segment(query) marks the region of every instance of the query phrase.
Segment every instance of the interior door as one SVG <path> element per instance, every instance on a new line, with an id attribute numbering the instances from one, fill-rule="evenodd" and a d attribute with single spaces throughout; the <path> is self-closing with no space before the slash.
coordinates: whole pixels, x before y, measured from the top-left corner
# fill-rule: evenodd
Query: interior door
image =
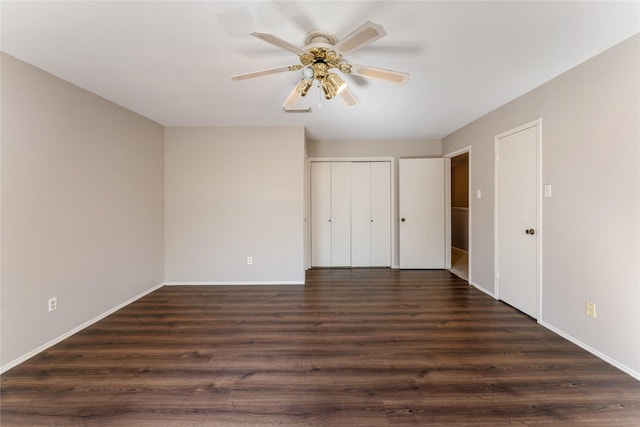
<path id="1" fill-rule="evenodd" d="M 400 268 L 407 269 L 440 269 L 445 267 L 445 231 L 444 158 L 431 158 L 429 159 L 399 159 L 399 185 L 400 241 L 399 252 Z"/>
<path id="2" fill-rule="evenodd" d="M 538 306 L 538 240 L 539 230 L 537 230 L 538 207 L 538 124 L 496 137 L 496 285 L 498 298 L 532 317 L 537 318 Z"/>

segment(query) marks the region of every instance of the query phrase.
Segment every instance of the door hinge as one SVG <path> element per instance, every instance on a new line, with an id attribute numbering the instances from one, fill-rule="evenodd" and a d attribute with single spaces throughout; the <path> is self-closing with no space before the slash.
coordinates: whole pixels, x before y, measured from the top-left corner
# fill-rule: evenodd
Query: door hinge
<path id="1" fill-rule="evenodd" d="M 499 280 L 500 276 L 500 272 L 498 271 L 496 271 L 495 276 L 496 280 Z"/>
<path id="2" fill-rule="evenodd" d="M 496 154 L 495 156 L 495 160 L 496 162 L 500 160 L 500 158 L 499 154 Z"/>

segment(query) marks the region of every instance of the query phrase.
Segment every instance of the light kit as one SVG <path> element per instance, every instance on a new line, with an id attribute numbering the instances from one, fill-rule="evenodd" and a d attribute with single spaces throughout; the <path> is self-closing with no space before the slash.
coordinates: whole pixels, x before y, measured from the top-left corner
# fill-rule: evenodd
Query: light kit
<path id="1" fill-rule="evenodd" d="M 329 100 L 334 98 L 346 88 L 346 83 L 335 73 L 328 71 L 334 68 L 349 74 L 351 66 L 341 61 L 341 56 L 334 51 L 324 48 L 313 48 L 308 50 L 308 53 L 301 55 L 302 71 L 302 78 L 296 87 L 296 90 L 300 96 L 305 97 L 314 81 L 317 81 L 322 90 L 325 99 Z"/>

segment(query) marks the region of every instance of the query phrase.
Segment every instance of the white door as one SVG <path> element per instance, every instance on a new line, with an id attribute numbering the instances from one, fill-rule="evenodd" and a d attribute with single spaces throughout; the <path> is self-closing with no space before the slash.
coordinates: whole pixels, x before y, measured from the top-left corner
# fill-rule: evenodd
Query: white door
<path id="1" fill-rule="evenodd" d="M 399 159 L 399 185 L 400 245 L 399 250 L 400 268 L 440 269 L 445 267 L 445 208 L 444 185 L 444 159 L 439 158 L 431 159 Z"/>
<path id="2" fill-rule="evenodd" d="M 369 265 L 379 267 L 389 267 L 391 263 L 391 167 L 390 162 L 373 162 L 371 165 L 371 261 Z"/>
<path id="3" fill-rule="evenodd" d="M 338 267 L 351 266 L 351 215 L 350 211 L 351 207 L 350 162 L 331 162 L 331 235 L 330 239 L 331 253 L 331 266 Z"/>
<path id="4" fill-rule="evenodd" d="M 390 267 L 391 260 L 391 166 L 389 161 L 383 162 L 312 162 L 310 170 L 311 190 L 311 266 L 316 267 L 373 266 Z"/>
<path id="5" fill-rule="evenodd" d="M 327 162 L 312 162 L 310 167 L 311 203 L 311 265 L 318 267 L 326 267 L 331 266 L 331 185 L 331 163 Z"/>
<path id="6" fill-rule="evenodd" d="M 391 259 L 391 195 L 390 162 L 352 162 L 351 167 L 351 262 L 353 267 L 364 267 L 368 266 L 389 267 Z"/>
<path id="7" fill-rule="evenodd" d="M 367 162 L 355 162 L 351 164 L 351 266 L 356 267 L 371 266 L 371 163 Z"/>
<path id="8" fill-rule="evenodd" d="M 538 167 L 539 123 L 535 122 L 511 132 L 497 136 L 495 144 L 496 154 L 496 214 L 496 286 L 498 298 L 530 316 L 537 318 L 538 308 L 538 208 Z"/>

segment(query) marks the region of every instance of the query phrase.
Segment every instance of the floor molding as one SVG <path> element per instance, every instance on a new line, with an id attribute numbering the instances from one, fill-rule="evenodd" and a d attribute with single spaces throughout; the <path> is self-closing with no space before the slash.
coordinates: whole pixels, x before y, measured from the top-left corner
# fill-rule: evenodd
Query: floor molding
<path id="1" fill-rule="evenodd" d="M 542 326 L 546 328 L 560 336 L 585 350 L 606 362 L 615 367 L 628 374 L 634 378 L 640 381 L 640 373 L 615 360 L 584 343 L 576 338 L 549 324 L 539 319 L 538 323 Z"/>
<path id="2" fill-rule="evenodd" d="M 469 282 L 469 284 L 478 290 L 486 294 L 494 299 L 497 299 L 495 295 L 493 293 L 479 285 L 473 282 Z"/>
<path id="3" fill-rule="evenodd" d="M 66 339 L 99 321 L 150 293 L 164 286 L 163 282 L 131 298 L 109 310 L 97 316 L 69 331 L 61 335 L 31 351 L 0 367 L 0 374 L 2 374 L 42 352 Z"/>
<path id="4" fill-rule="evenodd" d="M 264 285 L 268 286 L 279 285 L 303 285 L 306 283 L 303 281 L 212 281 L 214 282 L 196 281 L 191 282 L 185 281 L 178 281 L 174 282 L 165 282 L 164 285 L 169 286 L 243 286 Z"/>

